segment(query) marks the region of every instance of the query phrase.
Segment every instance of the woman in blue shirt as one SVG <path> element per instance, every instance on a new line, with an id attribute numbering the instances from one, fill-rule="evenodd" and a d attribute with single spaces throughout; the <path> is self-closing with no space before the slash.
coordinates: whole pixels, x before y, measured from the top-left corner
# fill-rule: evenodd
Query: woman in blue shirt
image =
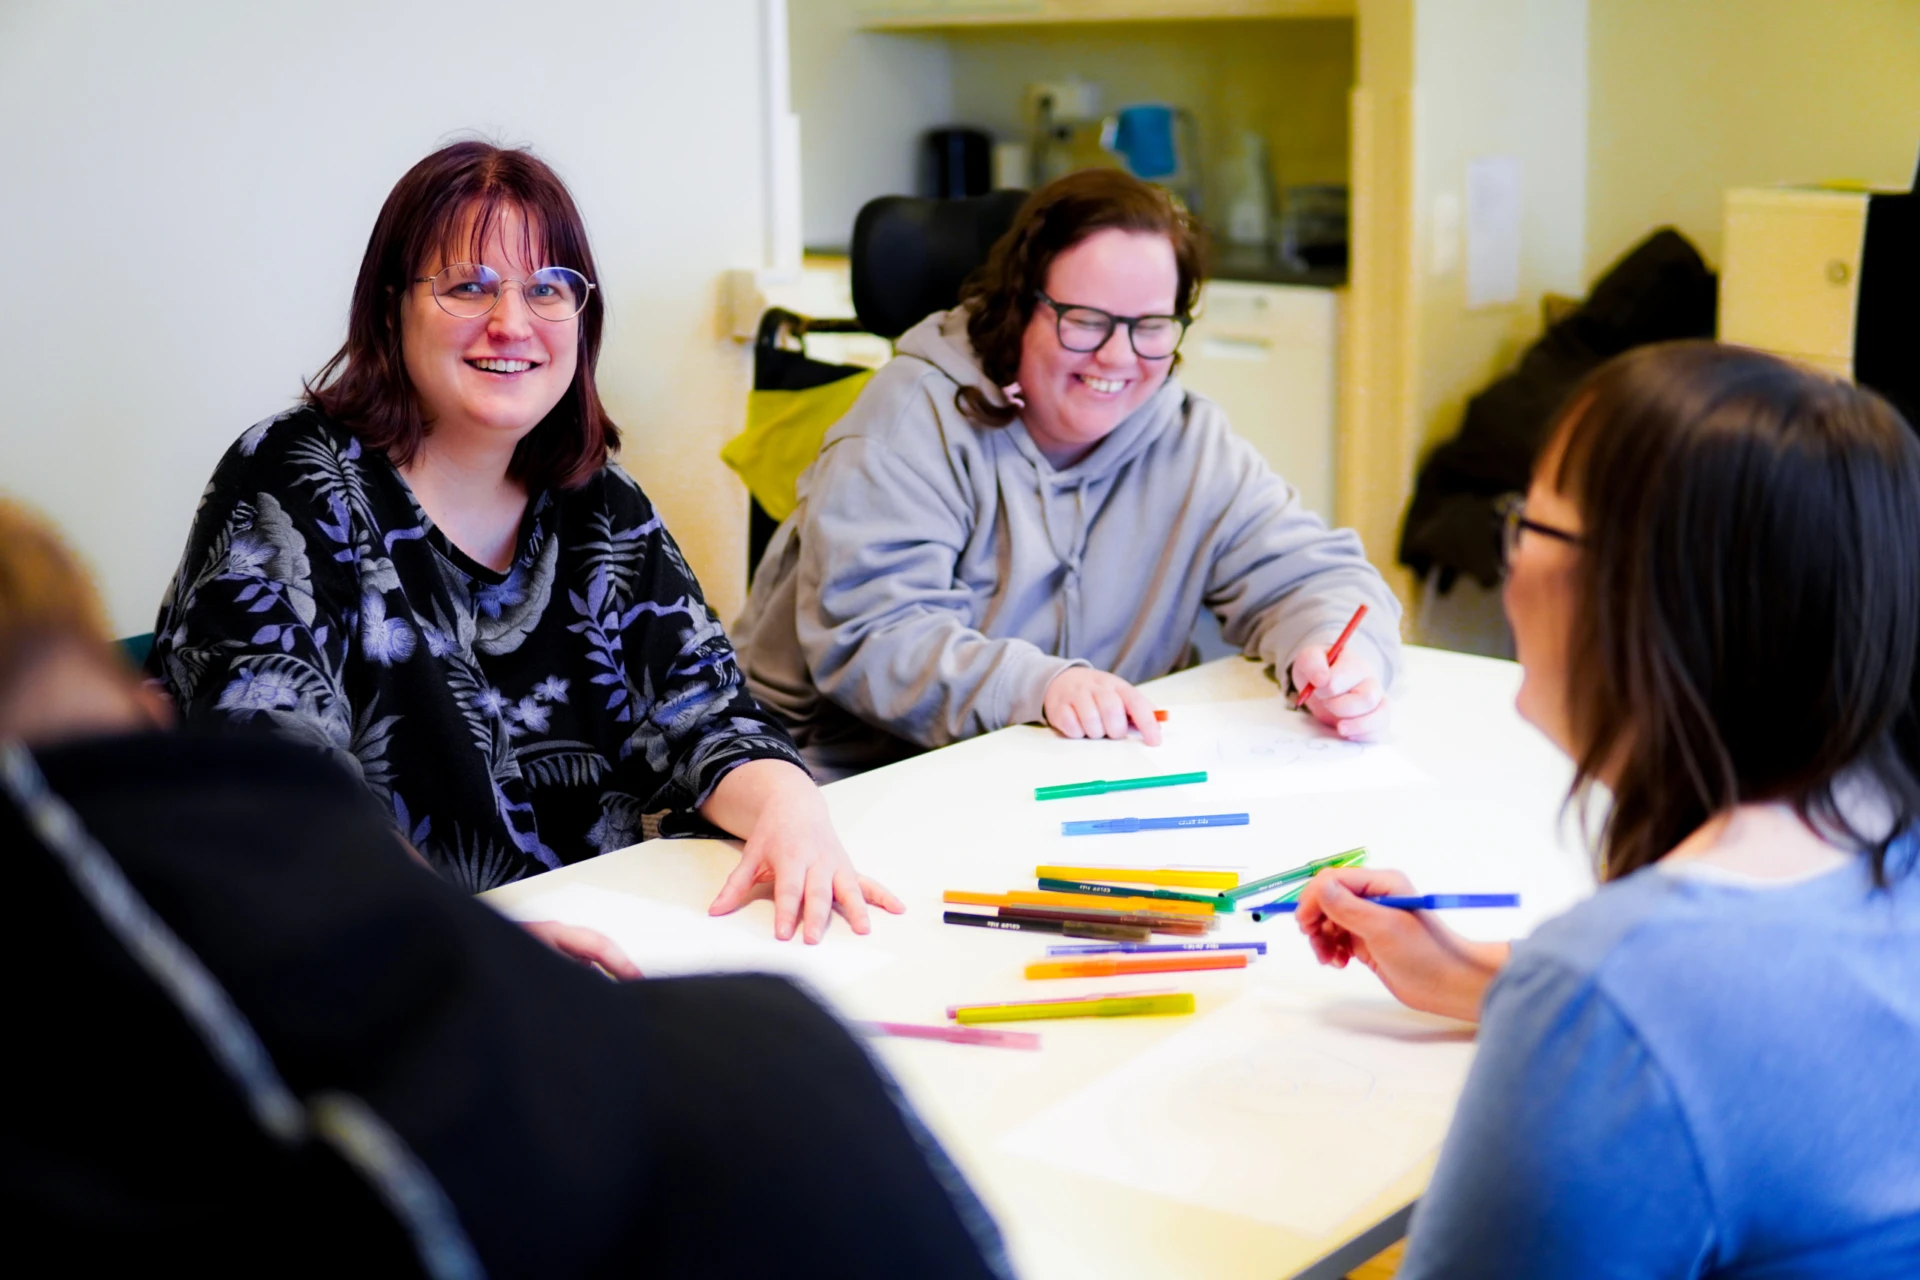
<path id="1" fill-rule="evenodd" d="M 1698 342 L 1641 349 L 1603 367 L 1574 396 L 1508 524 L 1506 602 L 1525 676 L 1517 707 L 1576 761 L 1575 798 L 1604 786 L 1612 799 L 1599 842 L 1604 884 L 1596 896 L 1512 947 L 1461 940 L 1430 915 L 1379 908 L 1364 897 L 1410 890 L 1397 872 L 1324 872 L 1303 896 L 1298 920 L 1324 963 L 1364 962 L 1409 1006 L 1481 1021 L 1478 1055 L 1428 1193 L 1415 1214 L 1402 1276 L 1892 1277 L 1920 1275 L 1920 907 L 1907 832 L 1920 816 L 1920 745 L 1912 693 L 1920 638 L 1920 443 L 1879 396 L 1758 353 Z"/>

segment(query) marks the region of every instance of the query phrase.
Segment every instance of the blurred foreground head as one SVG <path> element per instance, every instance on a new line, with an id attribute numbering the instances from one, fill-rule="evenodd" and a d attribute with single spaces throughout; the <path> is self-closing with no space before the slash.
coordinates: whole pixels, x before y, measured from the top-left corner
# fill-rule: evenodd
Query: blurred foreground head
<path id="1" fill-rule="evenodd" d="M 15 502 L 0 498 L 0 737 L 39 742 L 154 726 L 166 720 L 164 704 L 144 690 L 110 635 L 101 601 L 86 572 L 49 523 Z"/>

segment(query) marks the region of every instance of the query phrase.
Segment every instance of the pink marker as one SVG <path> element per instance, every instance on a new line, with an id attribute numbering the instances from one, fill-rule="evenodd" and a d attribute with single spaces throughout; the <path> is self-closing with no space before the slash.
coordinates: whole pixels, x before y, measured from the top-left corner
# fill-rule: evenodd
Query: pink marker
<path id="1" fill-rule="evenodd" d="M 1036 1033 L 994 1030 L 963 1026 L 946 1026 L 877 1021 L 864 1021 L 853 1024 L 856 1028 L 868 1034 L 935 1040 L 953 1043 L 1031 1050 L 1040 1049 L 1041 1037 Z"/>

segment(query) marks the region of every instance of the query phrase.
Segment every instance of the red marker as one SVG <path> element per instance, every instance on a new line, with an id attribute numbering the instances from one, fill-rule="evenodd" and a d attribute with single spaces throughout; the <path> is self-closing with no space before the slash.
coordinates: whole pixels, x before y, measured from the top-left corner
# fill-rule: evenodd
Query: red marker
<path id="1" fill-rule="evenodd" d="M 1347 625 L 1327 652 L 1327 661 L 1329 668 L 1339 659 L 1347 643 L 1368 611 L 1368 606 L 1363 603 L 1358 607 Z M 1310 682 L 1299 694 L 1295 704 L 1296 709 L 1305 706 L 1316 688 Z"/>
<path id="2" fill-rule="evenodd" d="M 1168 711 L 1161 709 L 1157 709 L 1154 713 L 1155 721 L 1165 723 L 1169 717 Z"/>

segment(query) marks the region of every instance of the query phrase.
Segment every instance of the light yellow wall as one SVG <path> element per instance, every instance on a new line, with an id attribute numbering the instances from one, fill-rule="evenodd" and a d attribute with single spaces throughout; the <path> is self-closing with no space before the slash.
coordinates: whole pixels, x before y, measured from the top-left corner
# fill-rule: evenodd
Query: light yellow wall
<path id="1" fill-rule="evenodd" d="M 1719 260 L 1722 192 L 1731 186 L 1848 178 L 1904 189 L 1910 184 L 1920 146 L 1920 0 L 1590 0 L 1590 117 L 1586 267 L 1589 279 L 1656 225 L 1675 224 L 1715 264 Z"/>
<path id="2" fill-rule="evenodd" d="M 1548 291 L 1579 293 L 1582 282 L 1586 169 L 1586 0 L 1422 0 L 1416 21 L 1414 302 L 1420 316 L 1419 381 L 1414 403 L 1423 447 L 1456 432 L 1466 398 L 1507 367 L 1540 330 L 1540 295 Z M 1464 245 L 1456 245 L 1451 269 L 1438 270 L 1436 210 L 1444 198 L 1464 209 L 1468 162 L 1489 154 L 1518 156 L 1522 167 L 1521 277 L 1519 299 L 1512 305 L 1467 309 Z"/>
<path id="3" fill-rule="evenodd" d="M 1280 185 L 1346 182 L 1348 170 L 1348 97 L 1354 77 L 1353 23 L 1342 19 L 1124 23 L 953 32 L 948 35 L 956 120 L 988 127 L 1004 139 L 1025 139 L 1029 125 L 1022 112 L 1027 84 L 1072 76 L 1099 85 L 1105 112 L 1133 102 L 1164 102 L 1192 110 L 1201 128 L 1201 166 L 1216 172 L 1237 152 L 1240 133 L 1251 128 L 1266 137 L 1275 178 Z M 1203 195 L 1220 208 L 1224 174 Z"/>

